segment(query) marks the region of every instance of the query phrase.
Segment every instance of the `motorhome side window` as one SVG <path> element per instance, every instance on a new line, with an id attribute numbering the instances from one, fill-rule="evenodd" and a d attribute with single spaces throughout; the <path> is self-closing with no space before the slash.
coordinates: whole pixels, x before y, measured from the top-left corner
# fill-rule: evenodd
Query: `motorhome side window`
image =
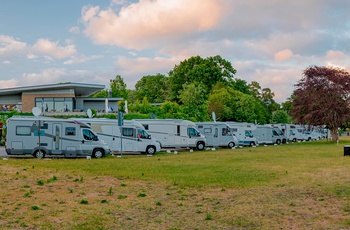
<path id="1" fill-rule="evenodd" d="M 149 127 L 147 124 L 143 124 L 143 125 L 146 131 L 147 129 L 148 131 Z"/>
<path id="2" fill-rule="evenodd" d="M 76 128 L 74 127 L 66 127 L 65 130 L 65 135 L 70 136 L 75 136 L 76 134 Z"/>
<path id="3" fill-rule="evenodd" d="M 212 129 L 210 128 L 205 128 L 204 131 L 204 133 L 212 133 Z"/>
<path id="4" fill-rule="evenodd" d="M 236 128 L 231 128 L 232 132 L 238 132 L 238 129 Z"/>
<path id="5" fill-rule="evenodd" d="M 195 136 L 200 136 L 200 134 L 196 129 L 192 128 L 188 128 L 188 132 L 190 137 Z"/>
<path id="6" fill-rule="evenodd" d="M 98 140 L 98 137 L 93 133 L 89 130 L 87 129 L 83 129 L 83 136 L 85 140 Z"/>
<path id="7" fill-rule="evenodd" d="M 16 126 L 16 135 L 21 136 L 30 136 L 31 134 L 31 127 L 29 126 Z"/>
<path id="8" fill-rule="evenodd" d="M 123 132 L 122 135 L 124 136 L 128 136 L 133 137 L 133 128 L 123 128 Z"/>

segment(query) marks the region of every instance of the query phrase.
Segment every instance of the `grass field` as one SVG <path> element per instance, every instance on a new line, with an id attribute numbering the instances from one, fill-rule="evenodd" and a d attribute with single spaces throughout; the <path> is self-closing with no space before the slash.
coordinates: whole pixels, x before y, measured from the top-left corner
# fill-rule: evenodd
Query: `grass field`
<path id="1" fill-rule="evenodd" d="M 338 144 L 325 141 L 293 143 L 276 146 L 268 146 L 248 147 L 240 149 L 226 149 L 189 152 L 171 153 L 162 153 L 149 157 L 144 155 L 115 157 L 111 156 L 101 159 L 36 159 L 32 158 L 0 160 L 0 229 L 7 229 L 232 229 L 350 229 L 350 157 L 344 155 L 344 145 L 350 144 L 350 139 L 343 137 Z"/>

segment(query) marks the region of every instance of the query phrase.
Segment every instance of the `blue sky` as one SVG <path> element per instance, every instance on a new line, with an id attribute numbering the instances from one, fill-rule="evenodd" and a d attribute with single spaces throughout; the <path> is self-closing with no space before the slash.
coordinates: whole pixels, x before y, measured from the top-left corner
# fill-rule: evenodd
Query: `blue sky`
<path id="1" fill-rule="evenodd" d="M 302 76 L 302 70 L 312 65 L 333 66 L 343 68 L 350 72 L 350 1 L 342 0 L 289 0 L 166 0 L 110 0 L 61 0 L 57 1 L 37 0 L 9 0 L 0 2 L 0 88 L 6 88 L 64 82 L 76 82 L 109 85 L 109 80 L 118 75 L 122 76 L 129 89 L 133 89 L 136 82 L 146 75 L 151 75 L 159 73 L 166 74 L 182 61 L 196 55 L 204 57 L 219 55 L 230 62 L 237 71 L 236 77 L 250 82 L 257 81 L 263 88 L 267 87 L 274 91 L 276 102 L 283 102 L 292 94 L 293 86 Z"/>

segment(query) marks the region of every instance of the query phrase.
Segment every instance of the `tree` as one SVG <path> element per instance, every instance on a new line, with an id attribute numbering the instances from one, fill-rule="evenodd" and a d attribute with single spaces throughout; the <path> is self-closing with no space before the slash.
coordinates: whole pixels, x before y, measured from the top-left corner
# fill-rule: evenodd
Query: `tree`
<path id="1" fill-rule="evenodd" d="M 297 123 L 312 125 L 326 125 L 331 131 L 333 141 L 336 141 L 338 137 L 337 132 L 338 128 L 345 123 L 349 119 L 350 109 L 349 105 L 350 95 L 350 74 L 342 69 L 331 67 L 325 67 L 313 66 L 305 69 L 303 72 L 304 77 L 295 85 L 293 107 L 292 113 Z"/>
<path id="2" fill-rule="evenodd" d="M 224 121 L 253 122 L 257 122 L 261 124 L 266 124 L 270 119 L 270 115 L 267 110 L 258 99 L 250 95 L 245 94 L 239 91 L 235 90 L 228 86 L 223 87 L 219 88 L 215 86 L 209 96 L 209 103 L 208 112 L 210 115 L 213 110 L 216 114 L 219 120 Z"/>
<path id="3" fill-rule="evenodd" d="M 277 111 L 273 112 L 271 122 L 275 124 L 282 123 L 282 124 L 286 124 L 290 122 L 290 119 L 288 113 L 284 110 L 275 110 Z"/>
<path id="4" fill-rule="evenodd" d="M 126 88 L 126 85 L 123 79 L 120 75 L 117 75 L 115 78 L 110 80 L 110 86 L 112 94 L 112 97 L 122 97 L 123 99 L 127 99 L 128 95 L 128 92 Z"/>
<path id="5" fill-rule="evenodd" d="M 251 95 L 249 94 L 251 94 L 249 86 L 245 80 L 240 79 L 236 79 L 230 84 L 232 84 L 232 88 L 241 92 L 245 94 Z"/>
<path id="6" fill-rule="evenodd" d="M 233 80 L 233 77 L 236 71 L 232 66 L 230 62 L 222 58 L 218 55 L 219 56 L 209 57 L 204 59 L 199 56 L 195 56 L 183 61 L 178 65 L 175 66 L 174 69 L 169 72 L 170 87 L 171 91 L 170 100 L 173 100 L 179 102 L 178 92 L 183 89 L 183 85 L 187 85 L 191 83 L 201 83 L 205 88 L 206 95 L 211 90 L 212 86 L 218 82 L 222 82 L 229 83 Z"/>
<path id="7" fill-rule="evenodd" d="M 199 84 L 200 85 L 194 85 L 196 84 L 192 83 L 188 85 L 184 85 L 182 90 L 178 93 L 180 93 L 179 97 L 183 108 L 185 113 L 189 116 L 195 119 L 195 121 L 202 121 L 208 119 L 206 111 L 207 113 L 208 104 L 206 99 L 205 92 L 203 85 Z"/>
<path id="8" fill-rule="evenodd" d="M 158 73 L 157 75 L 148 75 L 143 77 L 136 83 L 135 87 L 135 91 L 136 99 L 141 100 L 145 97 L 147 97 L 147 100 L 151 103 L 161 103 L 165 101 L 167 99 L 169 88 L 168 84 L 168 80 L 166 76 Z"/>

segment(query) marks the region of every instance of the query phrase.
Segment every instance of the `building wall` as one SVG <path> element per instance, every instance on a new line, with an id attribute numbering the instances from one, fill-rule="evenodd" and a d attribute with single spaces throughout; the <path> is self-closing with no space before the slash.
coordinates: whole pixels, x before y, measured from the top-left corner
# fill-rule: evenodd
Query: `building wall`
<path id="1" fill-rule="evenodd" d="M 35 106 L 35 98 L 40 97 L 50 97 L 54 98 L 65 97 L 69 97 L 74 98 L 74 95 L 70 94 L 44 94 L 41 93 L 37 94 L 22 94 L 22 112 L 31 112 L 33 107 Z"/>

